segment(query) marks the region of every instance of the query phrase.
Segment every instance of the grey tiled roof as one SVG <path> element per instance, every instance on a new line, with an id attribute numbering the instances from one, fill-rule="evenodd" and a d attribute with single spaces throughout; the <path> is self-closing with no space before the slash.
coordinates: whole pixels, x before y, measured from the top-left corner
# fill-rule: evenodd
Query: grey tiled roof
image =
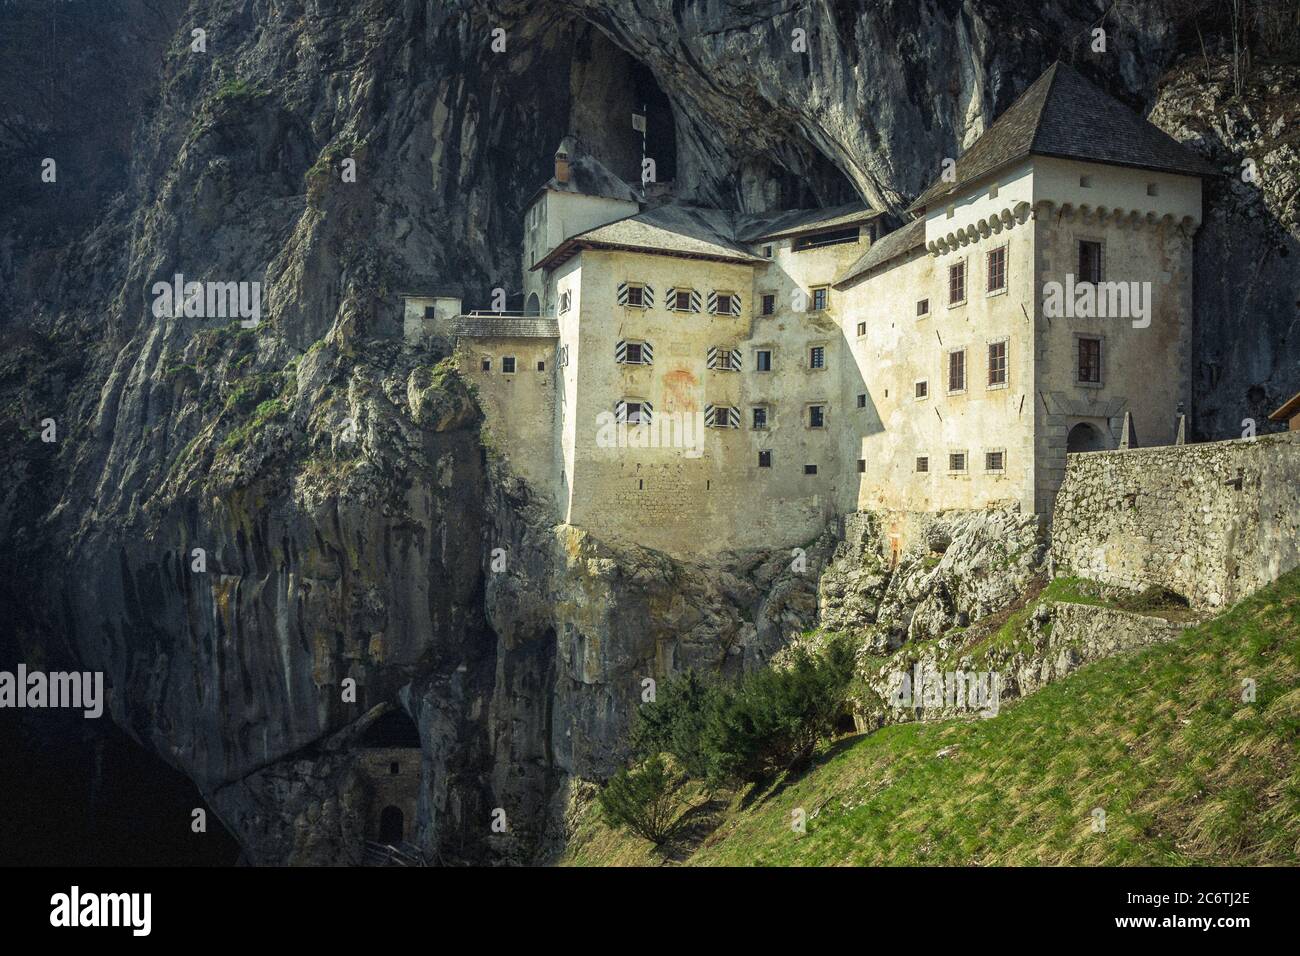
<path id="1" fill-rule="evenodd" d="M 491 338 L 555 338 L 559 336 L 558 322 L 554 318 L 535 317 L 475 316 L 461 315 L 453 320 L 452 333 L 456 336 Z"/>
<path id="2" fill-rule="evenodd" d="M 925 220 L 921 218 L 912 221 L 902 227 L 887 234 L 870 246 L 868 250 L 836 279 L 834 285 L 839 286 L 875 267 L 924 245 L 925 233 Z"/>
<path id="3" fill-rule="evenodd" d="M 627 183 L 593 157 L 584 155 L 570 159 L 569 167 L 569 178 L 567 182 L 561 182 L 553 177 L 541 188 L 556 191 L 636 202 L 640 199 L 635 190 Z"/>
<path id="4" fill-rule="evenodd" d="M 602 225 L 572 237 L 565 243 L 586 243 L 629 249 L 665 252 L 744 262 L 764 261 L 732 239 L 733 228 L 729 212 L 710 208 L 674 204 L 650 208 L 633 216 Z"/>
<path id="5" fill-rule="evenodd" d="M 745 217 L 737 224 L 736 235 L 739 240 L 751 243 L 800 233 L 846 226 L 867 221 L 881 214 L 859 201 L 825 209 L 795 210 L 755 217 Z"/>
<path id="6" fill-rule="evenodd" d="M 1192 175 L 1209 175 L 1216 171 L 1215 167 L 1085 79 L 1075 68 L 1057 61 L 1030 86 L 956 162 L 956 182 L 935 181 L 911 206 L 914 211 L 954 192 L 968 184 L 1032 154 L 1135 167 Z"/>

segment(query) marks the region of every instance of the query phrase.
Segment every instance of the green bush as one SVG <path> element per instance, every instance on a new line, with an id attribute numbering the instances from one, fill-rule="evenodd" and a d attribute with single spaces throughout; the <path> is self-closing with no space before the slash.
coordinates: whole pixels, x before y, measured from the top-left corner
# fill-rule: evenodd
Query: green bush
<path id="1" fill-rule="evenodd" d="M 819 653 L 797 648 L 782 667 L 769 667 L 750 673 L 732 686 L 708 681 L 689 671 L 667 682 L 655 702 L 642 706 L 632 742 L 642 757 L 664 752 L 672 754 L 690 776 L 712 785 L 758 781 L 775 772 L 795 766 L 810 757 L 819 741 L 832 735 L 841 717 L 849 712 L 849 697 L 853 676 L 853 648 L 845 638 L 832 638 Z"/>
<path id="2" fill-rule="evenodd" d="M 673 792 L 671 775 L 661 756 L 654 755 L 638 768 L 620 770 L 607 784 L 597 797 L 606 825 L 616 829 L 627 829 L 657 845 L 663 845 L 680 827 L 683 819 L 683 809 Z"/>

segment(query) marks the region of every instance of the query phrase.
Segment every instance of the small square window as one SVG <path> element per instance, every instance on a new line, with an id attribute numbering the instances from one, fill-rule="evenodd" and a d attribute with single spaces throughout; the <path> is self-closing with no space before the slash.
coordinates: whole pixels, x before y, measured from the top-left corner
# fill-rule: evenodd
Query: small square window
<path id="1" fill-rule="evenodd" d="M 857 325 L 857 335 L 860 337 L 865 336 L 867 332 L 867 322 L 858 322 Z"/>
<path id="2" fill-rule="evenodd" d="M 929 302 L 928 298 L 917 300 L 916 307 L 916 314 L 918 318 L 929 314 Z"/>
<path id="3" fill-rule="evenodd" d="M 915 470 L 919 473 L 927 473 L 929 469 L 929 464 L 928 457 L 922 456 L 915 459 Z"/>
<path id="4" fill-rule="evenodd" d="M 502 358 L 502 372 L 506 374 L 513 374 L 516 370 L 516 361 L 514 356 L 507 356 Z"/>
<path id="5" fill-rule="evenodd" d="M 775 314 L 775 308 L 776 298 L 775 294 L 769 293 L 761 295 L 761 315 L 768 316 Z"/>
<path id="6" fill-rule="evenodd" d="M 924 399 L 928 397 L 928 381 L 926 380 L 915 381 L 915 399 Z"/>
<path id="7" fill-rule="evenodd" d="M 544 360 L 538 360 L 536 364 L 536 370 L 543 373 L 546 369 L 546 364 Z"/>
<path id="8" fill-rule="evenodd" d="M 643 405 L 639 402 L 625 402 L 626 416 L 625 420 L 627 424 L 642 424 L 646 422 L 646 417 L 643 413 Z"/>
<path id="9" fill-rule="evenodd" d="M 860 409 L 865 409 L 867 402 L 867 396 L 864 392 L 857 395 L 857 407 Z"/>
<path id="10" fill-rule="evenodd" d="M 821 405 L 811 405 L 809 408 L 809 427 L 816 429 L 824 428 L 825 424 L 825 406 Z"/>
<path id="11" fill-rule="evenodd" d="M 765 430 L 768 426 L 768 412 L 766 406 L 756 406 L 752 408 L 752 427 L 756 430 Z"/>
<path id="12" fill-rule="evenodd" d="M 764 450 L 758 452 L 758 467 L 763 468 L 770 468 L 772 455 L 771 450 Z"/>
<path id="13" fill-rule="evenodd" d="M 1158 183 L 1147 183 L 1146 190 L 1146 195 L 1154 197 L 1159 195 Z"/>
<path id="14" fill-rule="evenodd" d="M 491 371 L 492 365 L 492 361 L 490 357 L 484 357 L 481 362 L 481 367 L 482 371 Z"/>
<path id="15" fill-rule="evenodd" d="M 964 472 L 966 469 L 966 454 L 962 452 L 949 453 L 949 470 L 955 472 Z"/>
<path id="16" fill-rule="evenodd" d="M 811 289 L 812 294 L 811 298 L 813 311 L 823 311 L 828 307 L 829 301 L 829 288 L 824 286 Z"/>
<path id="17" fill-rule="evenodd" d="M 716 361 L 716 368 L 720 370 L 730 370 L 739 371 L 733 367 L 731 350 L 726 348 L 719 348 Z"/>
<path id="18" fill-rule="evenodd" d="M 811 347 L 809 354 L 809 367 L 812 369 L 821 369 L 825 368 L 825 348 L 822 346 Z"/>
<path id="19" fill-rule="evenodd" d="M 1091 188 L 1093 184 L 1093 177 L 1090 175 L 1081 175 L 1079 181 L 1079 186 L 1082 188 Z"/>
<path id="20" fill-rule="evenodd" d="M 559 310 L 562 314 L 568 312 L 571 307 L 571 301 L 572 295 L 571 291 L 566 290 L 561 293 L 559 305 Z"/>
<path id="21" fill-rule="evenodd" d="M 773 247 L 770 243 L 762 247 L 762 254 L 764 258 L 772 259 L 773 255 Z"/>
<path id="22" fill-rule="evenodd" d="M 756 371 L 763 372 L 768 372 L 772 370 L 772 350 L 762 349 L 755 352 L 756 366 Z"/>
<path id="23" fill-rule="evenodd" d="M 674 310 L 681 312 L 691 312 L 691 292 L 688 290 L 685 291 L 676 291 L 674 297 Z"/>
<path id="24" fill-rule="evenodd" d="M 804 475 L 817 475 L 817 465 L 813 464 L 805 464 L 804 469 Z"/>
<path id="25" fill-rule="evenodd" d="M 733 313 L 733 297 L 729 294 L 718 294 L 716 298 L 716 314 L 729 315 Z"/>
<path id="26" fill-rule="evenodd" d="M 1001 451 L 992 451 L 985 454 L 985 467 L 986 471 L 1003 471 L 1005 466 L 1005 452 Z"/>
<path id="27" fill-rule="evenodd" d="M 436 319 L 436 308 L 433 306 L 425 306 L 424 308 L 423 315 L 424 319 Z"/>
<path id="28" fill-rule="evenodd" d="M 627 291 L 627 305 L 634 307 L 642 307 L 644 304 L 644 289 L 639 285 L 629 285 Z"/>
<path id="29" fill-rule="evenodd" d="M 628 343 L 626 347 L 626 364 L 643 364 L 642 344 L 638 343 Z"/>
<path id="30" fill-rule="evenodd" d="M 866 463 L 865 459 L 857 459 L 857 469 L 858 473 L 865 473 L 866 469 Z"/>

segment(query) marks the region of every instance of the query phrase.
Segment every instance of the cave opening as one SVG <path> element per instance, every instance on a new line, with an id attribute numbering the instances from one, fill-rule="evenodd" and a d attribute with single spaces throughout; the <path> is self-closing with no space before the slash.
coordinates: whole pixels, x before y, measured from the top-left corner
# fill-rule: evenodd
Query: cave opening
<path id="1" fill-rule="evenodd" d="M 677 154 L 675 122 L 670 99 L 657 82 L 651 69 L 639 61 L 631 60 L 631 70 L 634 110 L 645 117 L 644 156 L 655 161 L 655 182 L 670 183 L 675 180 L 677 172 Z"/>
<path id="2" fill-rule="evenodd" d="M 404 815 L 401 809 L 392 805 L 383 808 L 380 817 L 379 842 L 390 845 L 395 845 L 401 843 L 404 837 Z"/>
<path id="3" fill-rule="evenodd" d="M 368 748 L 419 748 L 421 744 L 418 730 L 414 722 L 406 712 L 399 707 L 386 712 L 376 719 L 365 731 L 362 737 L 362 746 Z"/>

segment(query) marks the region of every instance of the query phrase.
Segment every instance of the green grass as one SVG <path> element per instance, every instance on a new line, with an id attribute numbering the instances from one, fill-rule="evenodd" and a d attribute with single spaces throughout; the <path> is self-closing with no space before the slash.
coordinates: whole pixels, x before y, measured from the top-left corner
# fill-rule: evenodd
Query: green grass
<path id="1" fill-rule="evenodd" d="M 731 793 L 695 829 L 704 833 L 672 854 L 680 862 L 698 865 L 1155 865 L 1300 864 L 1300 572 L 1299 568 L 1216 619 L 1191 628 L 1175 641 L 1097 662 L 1003 709 L 994 720 L 891 725 L 874 734 L 841 739 L 798 778 L 778 780 L 766 790 Z M 660 862 L 645 842 L 604 829 L 589 809 L 582 814 L 565 862 L 572 864 L 635 864 Z M 806 834 L 794 833 L 790 824 L 796 808 L 808 813 Z M 1242 680 L 1255 680 L 1256 702 L 1242 702 Z M 1105 832 L 1092 832 L 1093 809 L 1106 812 Z M 688 783 L 683 796 L 701 799 Z M 1058 595 L 1079 586 L 1058 584 Z"/>

